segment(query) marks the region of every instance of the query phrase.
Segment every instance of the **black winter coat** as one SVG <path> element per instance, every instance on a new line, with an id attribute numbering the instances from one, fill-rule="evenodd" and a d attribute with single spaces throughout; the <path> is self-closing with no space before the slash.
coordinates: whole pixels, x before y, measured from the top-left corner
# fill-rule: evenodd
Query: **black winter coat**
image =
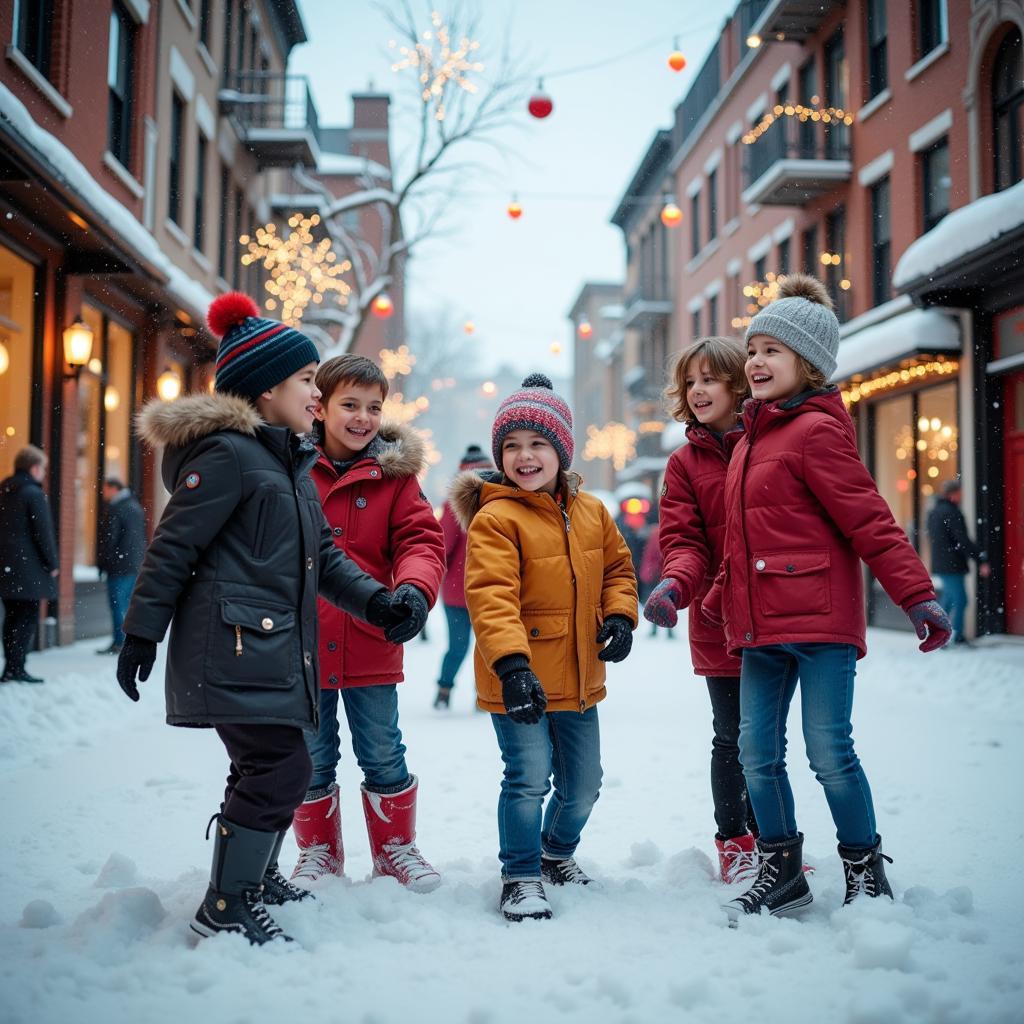
<path id="1" fill-rule="evenodd" d="M 139 571 L 146 549 L 146 528 L 144 510 L 131 491 L 122 493 L 106 506 L 101 525 L 96 564 L 99 569 L 112 577 L 135 574 Z"/>
<path id="2" fill-rule="evenodd" d="M 165 446 L 162 468 L 164 484 L 172 494 L 145 557 L 124 624 L 125 633 L 160 642 L 171 624 L 166 673 L 167 722 L 177 725 L 213 725 L 223 723 L 278 724 L 316 729 L 319 690 L 317 592 L 349 613 L 363 618 L 369 599 L 383 588 L 337 548 L 324 518 L 317 490 L 307 473 L 319 455 L 313 445 L 284 428 L 266 425 L 246 400 L 226 395 L 193 395 L 169 404 L 150 402 L 139 416 L 140 433 L 148 443 Z"/>
<path id="3" fill-rule="evenodd" d="M 49 574 L 59 566 L 59 556 L 48 499 L 42 487 L 28 472 L 19 471 L 0 483 L 0 598 L 23 600 L 56 599 L 58 582 Z"/>
<path id="4" fill-rule="evenodd" d="M 968 557 L 984 563 L 987 559 L 985 553 L 969 537 L 964 516 L 957 504 L 941 496 L 936 501 L 928 516 L 926 526 L 931 545 L 931 570 L 937 574 L 966 574 L 969 570 Z"/>

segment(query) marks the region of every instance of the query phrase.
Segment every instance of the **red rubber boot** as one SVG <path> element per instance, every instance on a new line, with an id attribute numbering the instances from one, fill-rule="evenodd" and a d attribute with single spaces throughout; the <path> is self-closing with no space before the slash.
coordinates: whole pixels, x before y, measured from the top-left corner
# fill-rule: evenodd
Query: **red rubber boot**
<path id="1" fill-rule="evenodd" d="M 715 842 L 719 857 L 721 880 L 726 884 L 741 882 L 752 882 L 758 871 L 759 856 L 757 850 L 755 837 L 749 833 L 726 840 L 716 838 Z"/>
<path id="2" fill-rule="evenodd" d="M 299 859 L 291 876 L 293 880 L 307 884 L 329 875 L 344 876 L 344 856 L 338 788 L 333 783 L 327 794 L 317 799 L 304 801 L 296 810 L 292 826 L 296 841 L 300 851 Z"/>
<path id="3" fill-rule="evenodd" d="M 441 876 L 425 859 L 415 846 L 418 779 L 411 775 L 409 785 L 398 793 L 385 795 L 368 791 L 365 784 L 361 787 L 363 804 L 373 860 L 375 877 L 384 875 L 393 877 L 412 891 L 424 893 L 434 890 L 441 882 Z"/>

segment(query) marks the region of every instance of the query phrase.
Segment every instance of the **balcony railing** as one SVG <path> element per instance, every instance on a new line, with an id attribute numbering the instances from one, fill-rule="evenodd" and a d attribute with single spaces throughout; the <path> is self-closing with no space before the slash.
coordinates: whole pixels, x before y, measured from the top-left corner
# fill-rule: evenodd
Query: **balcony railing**
<path id="1" fill-rule="evenodd" d="M 801 122 L 796 118 L 783 116 L 770 125 L 756 141 L 744 148 L 744 202 L 771 205 L 802 205 L 850 179 L 852 168 L 850 157 L 849 129 L 844 125 L 809 121 Z"/>
<path id="2" fill-rule="evenodd" d="M 301 165 L 315 166 L 319 157 L 320 129 L 317 110 L 306 77 L 269 72 L 241 72 L 228 76 L 219 95 L 220 109 L 233 123 L 243 144 L 252 152 L 261 168 Z"/>
<path id="3" fill-rule="evenodd" d="M 638 327 L 670 316 L 674 305 L 668 293 L 667 285 L 649 284 L 641 284 L 626 296 L 623 327 Z"/>

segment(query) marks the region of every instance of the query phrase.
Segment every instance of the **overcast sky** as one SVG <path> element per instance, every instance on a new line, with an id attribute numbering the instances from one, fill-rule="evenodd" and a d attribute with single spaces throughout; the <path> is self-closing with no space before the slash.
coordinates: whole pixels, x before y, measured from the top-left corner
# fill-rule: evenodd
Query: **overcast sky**
<path id="1" fill-rule="evenodd" d="M 423 245 L 409 267 L 408 298 L 412 311 L 444 306 L 475 322 L 483 367 L 509 362 L 523 370 L 539 368 L 562 375 L 570 373 L 568 309 L 585 280 L 621 280 L 625 268 L 622 234 L 607 222 L 656 129 L 670 126 L 673 111 L 733 7 L 733 0 L 489 0 L 475 8 L 482 13 L 480 59 L 494 67 L 491 57 L 510 29 L 512 48 L 542 73 L 552 73 L 640 50 L 606 66 L 545 81 L 556 108 L 546 121 L 533 120 L 524 109 L 501 138 L 503 155 L 484 148 L 473 153 L 487 165 L 465 183 L 466 191 L 446 219 L 446 236 Z M 395 94 L 403 87 L 400 73 L 392 72 L 387 42 L 395 33 L 369 0 L 298 0 L 310 40 L 293 52 L 289 70 L 310 76 L 322 125 L 351 123 L 350 94 L 369 86 Z M 665 62 L 676 36 L 689 64 L 680 75 L 669 70 Z M 409 144 L 411 135 L 400 121 L 393 134 L 393 154 Z M 514 192 L 525 209 L 520 221 L 510 221 L 505 207 Z M 551 355 L 550 344 L 560 342 L 563 354 Z"/>

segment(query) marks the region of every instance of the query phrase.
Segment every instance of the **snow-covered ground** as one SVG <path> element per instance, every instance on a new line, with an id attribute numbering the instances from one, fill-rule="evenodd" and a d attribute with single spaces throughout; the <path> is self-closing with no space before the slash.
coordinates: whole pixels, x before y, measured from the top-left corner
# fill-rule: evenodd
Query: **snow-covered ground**
<path id="1" fill-rule="evenodd" d="M 215 734 L 166 727 L 159 673 L 144 685 L 141 705 L 126 701 L 113 679 L 114 661 L 93 655 L 97 641 L 32 657 L 29 669 L 47 677 L 46 686 L 0 686 L 0 783 L 4 797 L 0 875 L 0 1021 L 40 1023 L 133 1021 L 463 1022 L 467 1024 L 761 1020 L 769 1022 L 1020 1021 L 1024 1015 L 1024 900 L 1017 863 L 1024 833 L 1024 647 L 1005 645 L 922 656 L 909 635 L 875 631 L 860 671 L 854 733 L 875 794 L 897 900 L 839 909 L 843 884 L 830 817 L 794 732 L 790 758 L 816 902 L 801 920 L 751 920 L 730 931 L 718 906 L 725 890 L 712 878 L 713 829 L 708 780 L 710 714 L 703 681 L 690 676 L 685 640 L 651 639 L 643 626 L 630 660 L 610 669 L 610 698 L 601 706 L 605 786 L 579 851 L 581 866 L 604 881 L 604 890 L 553 891 L 554 920 L 510 926 L 498 916 L 495 806 L 501 763 L 488 717 L 473 710 L 468 662 L 447 716 L 430 709 L 445 626 L 435 612 L 429 641 L 409 644 L 401 714 L 411 767 L 421 777 L 420 846 L 444 875 L 444 886 L 427 897 L 405 892 L 390 880 L 366 881 L 370 866 L 353 757 L 343 760 L 343 809 L 349 878 L 326 882 L 316 903 L 274 911 L 298 942 L 255 950 L 233 935 L 193 945 L 186 925 L 205 888 L 210 849 L 202 834 L 219 801 L 226 764 Z"/>

